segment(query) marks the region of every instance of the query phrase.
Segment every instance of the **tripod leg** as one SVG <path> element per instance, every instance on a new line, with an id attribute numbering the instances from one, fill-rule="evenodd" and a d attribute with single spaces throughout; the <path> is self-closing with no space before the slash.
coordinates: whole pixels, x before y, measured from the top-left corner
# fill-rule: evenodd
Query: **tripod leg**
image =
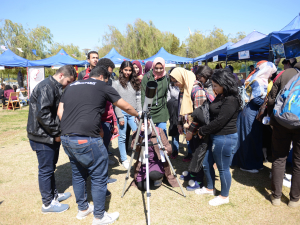
<path id="1" fill-rule="evenodd" d="M 155 131 L 158 140 L 160 145 L 162 146 L 165 157 L 167 160 L 170 166 L 172 172 L 174 176 L 175 176 L 177 181 L 179 185 L 183 195 L 184 195 L 185 198 L 186 196 L 184 192 L 181 184 L 173 167 L 169 159 L 169 157 L 165 151 L 164 146 L 158 133 L 156 129 L 153 121 L 152 118 L 150 118 L 150 122 L 154 131 Z"/>
<path id="2" fill-rule="evenodd" d="M 146 178 L 147 202 L 147 225 L 150 225 L 150 198 L 151 194 L 149 190 L 150 190 L 149 179 L 149 159 L 148 142 L 147 125 L 147 116 L 148 115 L 144 116 L 144 121 L 145 129 L 144 133 L 145 145 L 145 149 L 146 167 Z"/>
<path id="3" fill-rule="evenodd" d="M 129 167 L 127 171 L 126 178 L 125 176 L 125 181 L 122 193 L 121 198 L 123 198 L 125 191 L 125 190 L 127 183 L 128 178 L 129 180 L 129 175 L 132 163 L 134 156 L 135 150 L 136 152 L 136 147 L 138 139 L 138 135 L 136 135 L 135 141 L 134 144 L 132 153 L 130 161 Z M 142 120 L 140 120 L 139 125 L 137 132 L 137 134 L 141 134 L 140 133 L 140 132 L 142 124 Z"/>

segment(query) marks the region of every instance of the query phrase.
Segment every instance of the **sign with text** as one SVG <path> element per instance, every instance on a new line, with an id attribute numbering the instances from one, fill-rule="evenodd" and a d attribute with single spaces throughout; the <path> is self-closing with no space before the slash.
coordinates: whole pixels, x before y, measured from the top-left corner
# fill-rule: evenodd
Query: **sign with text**
<path id="1" fill-rule="evenodd" d="M 44 67 L 28 67 L 29 83 L 29 94 L 31 94 L 31 93 L 38 83 L 45 79 L 44 71 Z"/>
<path id="2" fill-rule="evenodd" d="M 250 52 L 248 51 L 240 51 L 242 52 L 238 52 L 238 55 L 239 59 L 249 59 L 250 57 Z"/>
<path id="3" fill-rule="evenodd" d="M 202 65 L 202 61 L 198 61 L 198 65 Z"/>
<path id="4" fill-rule="evenodd" d="M 213 62 L 219 61 L 218 60 L 218 55 L 217 55 L 213 57 Z"/>

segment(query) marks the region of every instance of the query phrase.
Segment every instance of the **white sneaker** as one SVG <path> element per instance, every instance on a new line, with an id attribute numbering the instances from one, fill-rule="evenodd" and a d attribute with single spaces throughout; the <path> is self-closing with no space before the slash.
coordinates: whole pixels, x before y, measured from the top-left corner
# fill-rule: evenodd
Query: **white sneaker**
<path id="1" fill-rule="evenodd" d="M 154 186 L 157 187 L 161 186 L 163 178 L 163 176 L 161 179 L 157 180 L 154 181 Z"/>
<path id="2" fill-rule="evenodd" d="M 86 211 L 82 211 L 78 210 L 78 213 L 76 217 L 77 219 L 81 220 L 88 216 L 91 212 L 92 214 L 94 210 L 94 206 L 93 205 L 89 205 L 89 207 Z"/>
<path id="3" fill-rule="evenodd" d="M 123 167 L 126 169 L 130 168 L 129 167 L 129 162 L 130 161 L 126 160 L 122 162 Z"/>
<path id="4" fill-rule="evenodd" d="M 115 161 L 108 159 L 108 164 L 110 165 L 114 165 L 115 163 Z"/>
<path id="5" fill-rule="evenodd" d="M 251 173 L 257 173 L 260 172 L 256 169 L 248 170 L 241 168 L 240 169 L 240 170 Z"/>
<path id="6" fill-rule="evenodd" d="M 209 205 L 214 206 L 218 206 L 220 205 L 229 203 L 229 197 L 228 197 L 224 199 L 218 196 L 213 199 L 209 201 Z"/>
<path id="7" fill-rule="evenodd" d="M 117 212 L 112 213 L 108 214 L 106 211 L 104 214 L 104 217 L 102 219 L 98 219 L 94 218 L 93 221 L 92 225 L 100 225 L 111 224 L 115 222 L 119 217 L 119 213 Z"/>
<path id="8" fill-rule="evenodd" d="M 203 195 L 206 194 L 211 195 L 215 195 L 215 189 L 211 190 L 213 191 L 209 191 L 204 187 L 203 187 L 200 189 L 195 190 L 195 193 L 199 195 Z"/>

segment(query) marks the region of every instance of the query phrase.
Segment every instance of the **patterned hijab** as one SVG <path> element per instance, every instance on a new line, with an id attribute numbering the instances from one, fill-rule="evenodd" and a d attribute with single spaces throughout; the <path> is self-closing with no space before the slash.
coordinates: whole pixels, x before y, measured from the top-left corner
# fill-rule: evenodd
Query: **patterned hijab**
<path id="1" fill-rule="evenodd" d="M 248 77 L 246 81 L 245 82 L 245 86 L 246 92 L 248 99 L 246 99 L 246 102 L 250 102 L 253 99 L 257 97 L 261 97 L 263 99 L 265 98 L 267 94 L 268 84 L 268 80 L 271 75 L 277 71 L 277 69 L 273 63 L 271 62 L 265 62 L 257 66 L 254 74 L 252 76 Z"/>

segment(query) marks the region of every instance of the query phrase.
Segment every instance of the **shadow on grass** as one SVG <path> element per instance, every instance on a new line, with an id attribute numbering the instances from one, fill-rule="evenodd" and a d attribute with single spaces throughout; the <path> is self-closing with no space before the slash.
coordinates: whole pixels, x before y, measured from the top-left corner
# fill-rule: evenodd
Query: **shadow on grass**
<path id="1" fill-rule="evenodd" d="M 271 170 L 271 169 L 265 166 L 264 165 L 263 170 L 258 171 L 260 172 L 255 174 L 254 174 L 247 172 L 242 171 L 238 168 L 236 166 L 232 172 L 232 178 L 236 181 L 242 184 L 250 187 L 254 187 L 258 192 L 268 200 L 269 200 L 269 196 L 271 191 L 271 180 L 269 177 Z M 282 202 L 288 203 L 289 199 L 283 193 L 282 198 L 281 197 Z"/>
<path id="2" fill-rule="evenodd" d="M 72 187 L 72 173 L 71 166 L 70 162 L 69 162 L 62 165 L 58 166 L 56 171 L 55 174 L 56 186 L 59 193 L 64 193 L 71 185 Z M 92 201 L 91 186 L 91 180 L 89 176 L 86 183 L 87 187 L 87 197 L 88 195 L 87 201 L 90 202 Z M 111 196 L 107 197 L 106 196 L 105 206 L 105 210 L 108 211 L 111 198 Z"/>

